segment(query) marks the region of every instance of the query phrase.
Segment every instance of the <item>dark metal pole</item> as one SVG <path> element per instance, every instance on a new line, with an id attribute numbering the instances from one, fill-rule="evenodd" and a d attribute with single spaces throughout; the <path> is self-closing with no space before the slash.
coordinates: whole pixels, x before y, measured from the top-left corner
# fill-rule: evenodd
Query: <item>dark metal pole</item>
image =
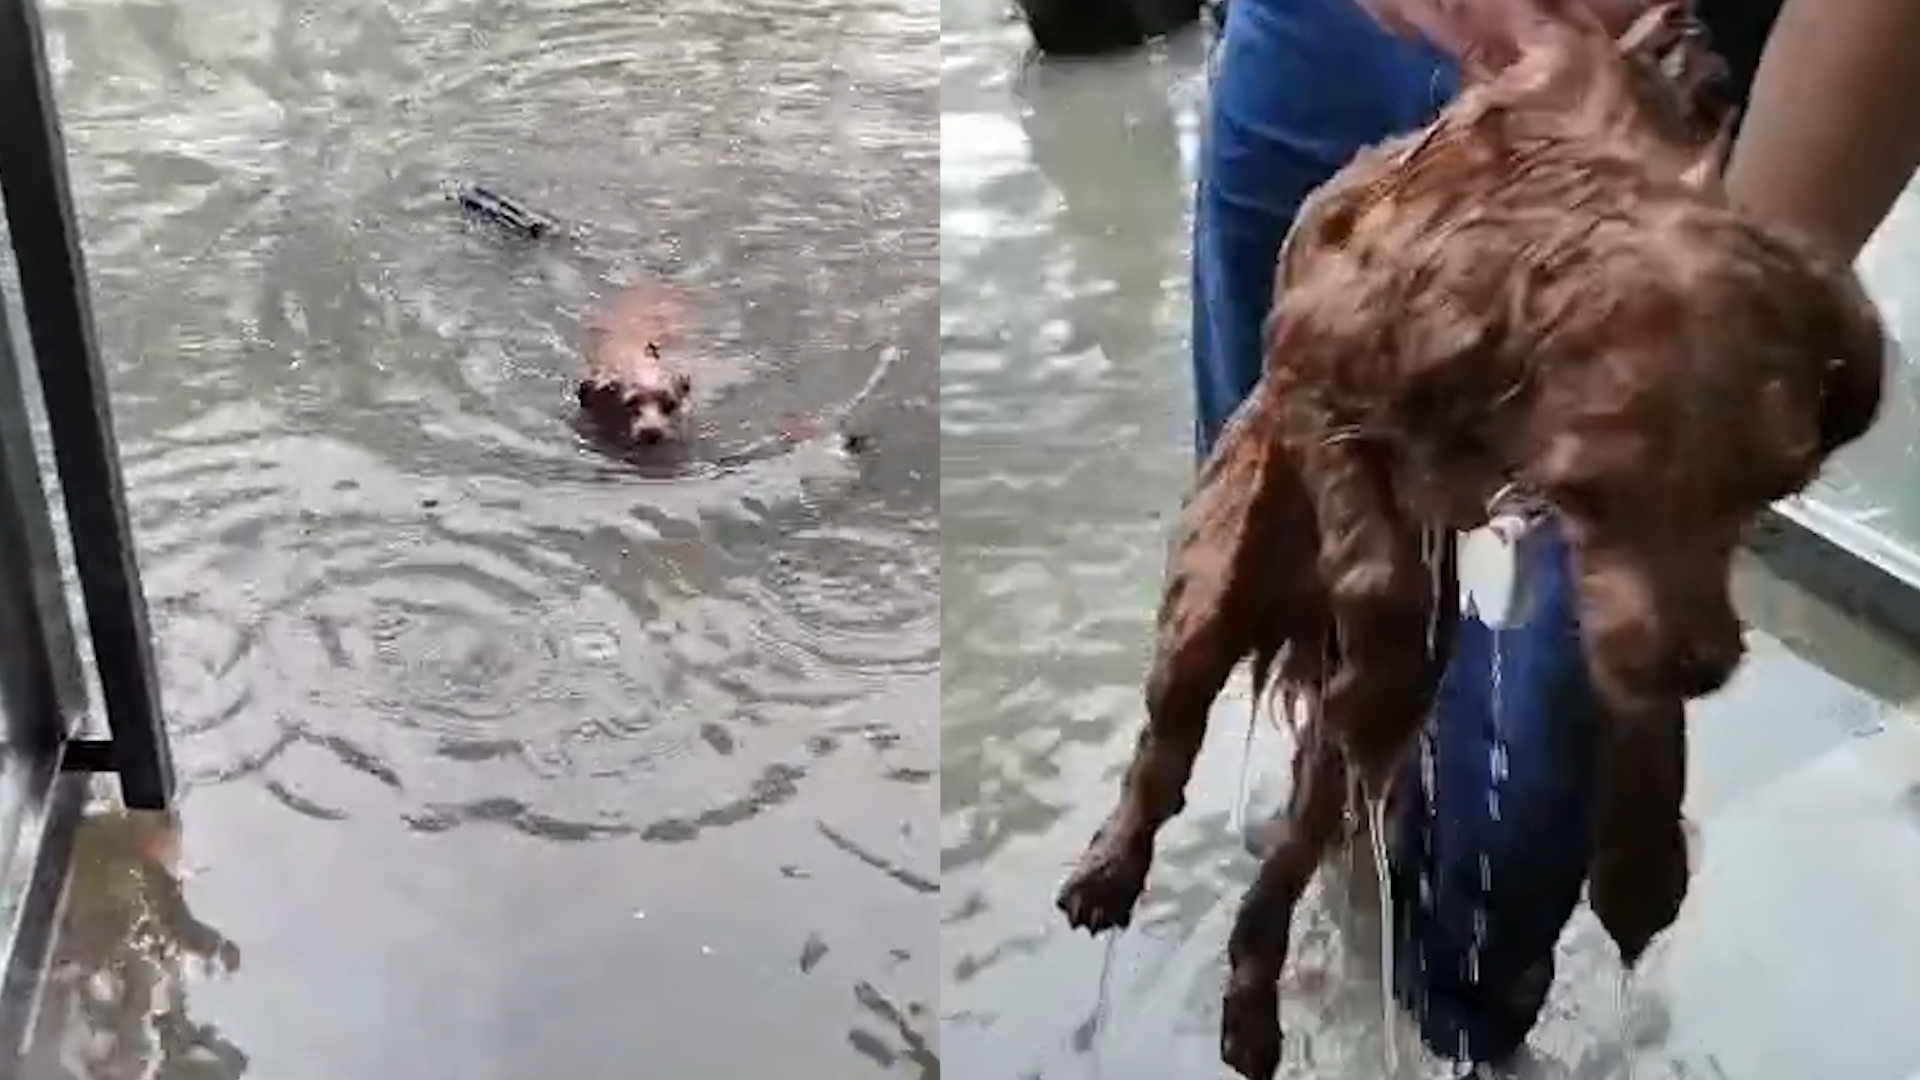
<path id="1" fill-rule="evenodd" d="M 4 299 L 0 297 L 0 713 L 7 745 L 5 769 L 0 771 L 8 812 L 0 823 L 0 885 L 13 901 L 0 917 L 0 1077 L 10 1076 L 39 995 L 71 856 L 73 834 L 88 789 L 84 777 L 61 773 L 72 744 L 67 738 L 86 706 L 86 697 L 43 476 L 36 452 L 20 365 Z"/>
<path id="2" fill-rule="evenodd" d="M 0 712 L 10 746 L 45 760 L 55 756 L 84 708 L 84 691 L 46 495 L 33 442 L 26 400 L 4 303 L 0 305 Z"/>
<path id="3" fill-rule="evenodd" d="M 67 178 L 65 150 L 53 96 L 40 15 L 35 0 L 0 0 L 0 188 L 16 254 L 29 335 L 48 411 L 63 494 L 125 802 L 134 808 L 161 809 L 171 804 L 174 774 L 157 688 L 148 621 L 123 492 L 104 367 L 98 354 L 82 251 Z"/>

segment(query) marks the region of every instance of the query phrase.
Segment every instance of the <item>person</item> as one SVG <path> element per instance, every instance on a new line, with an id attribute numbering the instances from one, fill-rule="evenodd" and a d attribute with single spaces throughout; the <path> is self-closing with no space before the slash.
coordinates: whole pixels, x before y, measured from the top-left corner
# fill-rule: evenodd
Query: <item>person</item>
<path id="1" fill-rule="evenodd" d="M 1600 707 L 1580 653 L 1565 544 L 1549 519 L 1521 556 L 1533 603 L 1528 621 L 1495 634 L 1477 618 L 1462 617 L 1433 721 L 1433 805 L 1407 798 L 1392 831 L 1398 998 L 1416 1012 L 1423 1041 L 1436 1052 L 1485 1063 L 1503 1062 L 1524 1044 L 1553 982 L 1553 948 L 1580 896 L 1592 850 L 1591 833 Z M 1457 90 L 1462 58 L 1493 66 L 1515 53 L 1544 16 L 1534 0 L 1231 0 L 1217 51 L 1194 213 L 1192 366 L 1198 449 L 1202 458 L 1260 374 L 1278 250 L 1303 200 L 1363 147 L 1427 123 Z M 1920 161 L 1920 67 L 1907 62 L 1920 43 L 1920 5 L 1906 0 L 1699 0 L 1694 7 L 1730 69 L 1737 97 L 1751 95 L 1729 168 L 1729 194 L 1760 212 L 1829 242 L 1836 256 L 1851 260 Z M 1646 0 L 1558 0 L 1582 4 L 1605 25 L 1620 29 L 1644 8 Z M 1484 809 L 1496 790 L 1506 810 L 1496 818 Z M 1403 783 L 1425 792 L 1411 762 Z M 1499 701 L 1490 691 L 1498 663 Z"/>

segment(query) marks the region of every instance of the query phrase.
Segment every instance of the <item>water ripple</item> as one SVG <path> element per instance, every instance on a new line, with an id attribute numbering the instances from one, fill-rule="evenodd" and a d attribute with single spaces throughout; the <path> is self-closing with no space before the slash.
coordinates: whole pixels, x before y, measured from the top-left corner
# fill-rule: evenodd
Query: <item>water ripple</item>
<path id="1" fill-rule="evenodd" d="M 935 69 L 940 17 L 925 0 L 631 4 L 621 0 L 244 0 L 220 4 L 55 0 L 46 6 L 76 189 L 177 756 L 191 794 L 255 792 L 302 826 L 324 825 L 370 862 L 381 835 L 528 838 L 559 849 L 712 850 L 773 819 L 815 820 L 846 791 L 929 807 L 934 708 L 898 708 L 899 685 L 926 686 L 939 668 Z M 580 320 L 624 281 L 663 277 L 690 297 L 701 394 L 700 438 L 680 466 L 647 470 L 607 457 L 573 429 Z M 848 1053 L 915 1075 L 937 1075 L 924 1006 L 932 991 L 894 984 L 900 958 L 845 972 L 859 1034 Z M 532 245 L 465 222 L 445 197 L 451 184 L 492 183 L 557 217 L 562 234 Z M 829 871 L 855 891 L 920 894 L 854 859 Z M 866 455 L 777 433 L 810 424 L 869 435 Z M 732 856 L 708 855 L 690 873 L 731 874 Z M 911 976 L 935 951 L 897 942 Z M 482 930 L 449 929 L 453 952 Z"/>

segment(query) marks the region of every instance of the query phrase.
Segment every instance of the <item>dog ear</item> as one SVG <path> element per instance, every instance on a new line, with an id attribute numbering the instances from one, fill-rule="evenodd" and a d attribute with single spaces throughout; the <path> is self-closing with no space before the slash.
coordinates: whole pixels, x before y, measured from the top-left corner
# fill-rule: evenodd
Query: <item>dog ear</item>
<path id="1" fill-rule="evenodd" d="M 602 375 L 579 381 L 576 392 L 578 403 L 583 408 L 590 408 L 610 394 L 617 392 L 617 385 Z"/>

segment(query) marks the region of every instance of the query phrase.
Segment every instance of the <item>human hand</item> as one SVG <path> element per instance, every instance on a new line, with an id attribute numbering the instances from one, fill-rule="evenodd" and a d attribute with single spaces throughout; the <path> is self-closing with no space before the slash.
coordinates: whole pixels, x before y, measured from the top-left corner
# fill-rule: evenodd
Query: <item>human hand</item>
<path id="1" fill-rule="evenodd" d="M 1468 64 L 1497 68 L 1507 63 L 1544 28 L 1553 24 L 1592 20 L 1615 35 L 1625 30 L 1637 16 L 1656 4 L 1656 0 L 1357 0 L 1361 7 L 1391 32 L 1422 37 Z"/>

